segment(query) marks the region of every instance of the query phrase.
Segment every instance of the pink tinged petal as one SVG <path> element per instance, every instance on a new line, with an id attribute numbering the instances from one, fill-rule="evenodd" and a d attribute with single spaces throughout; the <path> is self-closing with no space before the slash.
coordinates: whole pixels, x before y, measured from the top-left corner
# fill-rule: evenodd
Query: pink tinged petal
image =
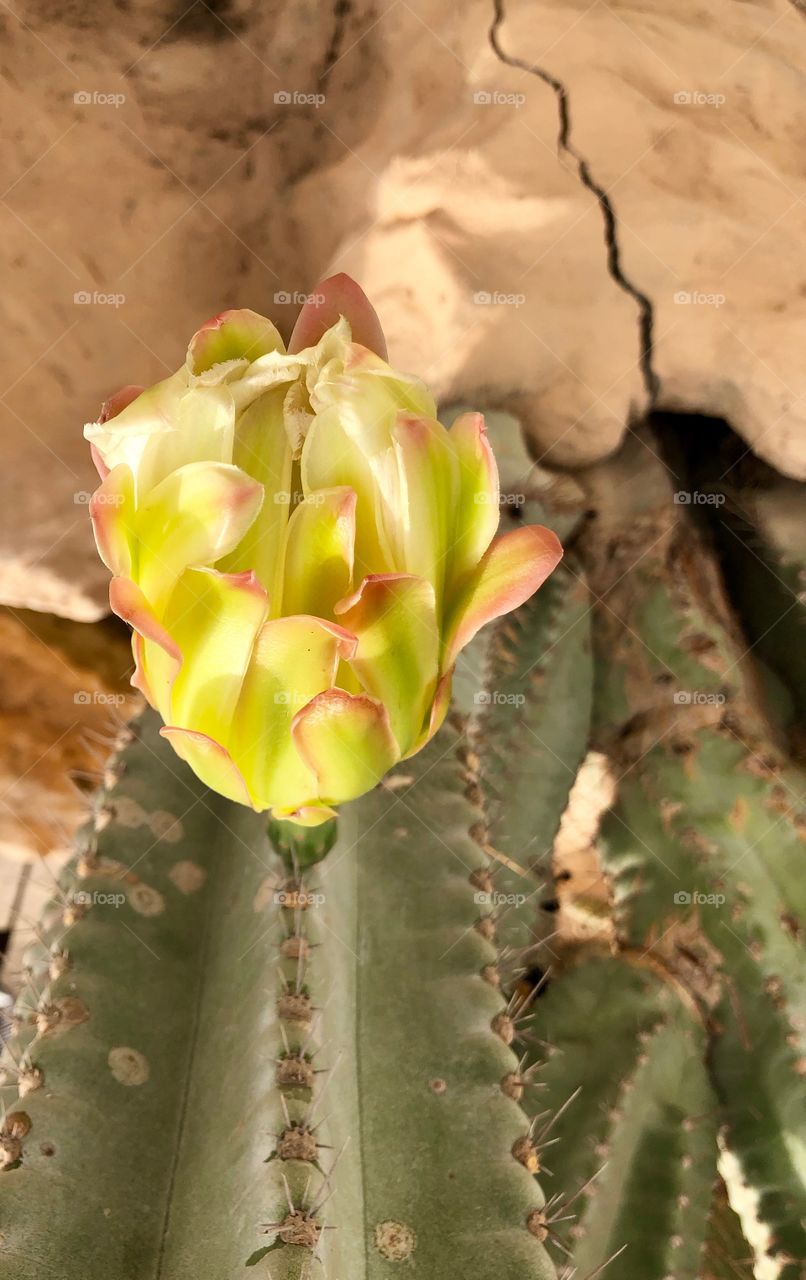
<path id="1" fill-rule="evenodd" d="M 103 481 L 109 473 L 110 469 L 104 462 L 99 450 L 92 442 L 90 445 L 90 452 L 93 463 L 100 478 Z"/>
<path id="2" fill-rule="evenodd" d="M 229 746 L 260 808 L 294 809 L 318 801 L 316 778 L 296 750 L 290 733 L 293 716 L 315 696 L 332 685 L 340 661 L 350 658 L 356 647 L 356 639 L 343 628 L 310 615 L 278 618 L 265 623 L 259 632 L 233 718 Z"/>
<path id="3" fill-rule="evenodd" d="M 329 820 L 338 816 L 337 812 L 333 808 L 322 805 L 309 805 L 291 809 L 272 809 L 272 816 L 277 819 L 294 822 L 298 825 L 306 827 L 313 827 L 318 826 Z"/>
<path id="4" fill-rule="evenodd" d="M 435 586 L 437 617 L 441 614 L 443 581 L 457 499 L 457 469 L 447 430 L 435 420 L 401 412 L 392 433 L 398 470 L 398 497 L 396 508 L 387 512 L 387 528 L 390 538 L 394 536 L 400 570 L 426 579 Z"/>
<path id="5" fill-rule="evenodd" d="M 138 397 L 145 390 L 142 386 L 131 384 L 125 386 L 106 400 L 103 404 L 99 416 L 98 423 L 103 424 L 115 417 Z M 91 442 L 90 447 L 91 457 L 101 479 L 104 480 L 109 473 L 110 468 L 105 463 L 100 451 L 96 445 Z"/>
<path id="6" fill-rule="evenodd" d="M 392 574 L 366 577 L 357 593 L 336 605 L 336 613 L 340 620 L 359 640 L 350 665 L 365 691 L 388 708 L 393 733 L 403 756 L 417 740 L 436 688 L 438 672 L 439 641 L 433 585 L 426 580 L 409 575 Z"/>
<path id="7" fill-rule="evenodd" d="M 159 620 L 139 587 L 128 579 L 117 577 L 110 582 L 109 597 L 111 610 L 138 633 L 142 640 L 134 646 L 136 687 L 146 692 L 150 702 L 165 717 L 170 705 L 170 692 L 175 678 L 182 664 L 182 652 Z"/>
<path id="8" fill-rule="evenodd" d="M 332 617 L 336 603 L 351 591 L 356 527 L 356 493 L 351 489 L 342 487 L 312 493 L 295 508 L 288 523 L 284 559 L 283 615 L 310 613 L 324 617 Z"/>
<path id="9" fill-rule="evenodd" d="M 145 642 L 140 633 L 135 631 L 132 636 L 132 648 L 134 660 L 134 670 L 130 682 L 133 687 L 141 692 L 151 706 L 156 709 L 156 702 L 155 697 L 151 690 L 145 671 Z"/>
<path id="10" fill-rule="evenodd" d="M 179 580 L 164 612 L 164 626 L 186 659 L 172 684 L 168 719 L 172 725 L 192 728 L 229 747 L 232 720 L 256 639 L 268 613 L 268 603 L 265 591 L 252 572 L 235 575 L 223 574 L 211 569 L 188 569 Z"/>
<path id="11" fill-rule="evenodd" d="M 498 468 L 486 434 L 483 415 L 479 413 L 466 413 L 459 416 L 450 428 L 449 437 L 458 464 L 459 484 L 458 498 L 454 512 L 451 545 L 446 574 L 446 600 L 449 604 L 453 596 L 475 568 L 489 547 L 498 528 L 500 514 Z"/>
<path id="12" fill-rule="evenodd" d="M 321 281 L 303 306 L 295 324 L 289 344 L 289 352 L 294 353 L 317 344 L 327 330 L 337 323 L 341 315 L 348 321 L 354 341 L 370 349 L 386 360 L 386 344 L 378 316 L 362 289 L 352 278 L 342 272 Z"/>
<path id="13" fill-rule="evenodd" d="M 157 611 L 161 609 L 184 570 L 191 566 L 212 566 L 236 547 L 255 520 L 263 502 L 262 485 L 231 464 L 194 462 L 180 468 L 171 474 L 155 488 L 137 512 L 136 528 L 139 545 L 138 580 L 143 591 Z"/>
<path id="14" fill-rule="evenodd" d="M 246 806 L 256 808 L 242 775 L 226 749 L 214 740 L 202 733 L 173 726 L 165 726 L 159 732 L 168 740 L 178 756 L 185 761 L 200 780 L 211 789 L 226 798 Z"/>
<path id="15" fill-rule="evenodd" d="M 446 626 L 445 649 L 443 671 L 451 668 L 460 652 L 486 623 L 517 608 L 537 590 L 558 564 L 564 553 L 555 533 L 541 526 L 527 526 L 501 536 L 494 541 L 456 600 Z"/>
<path id="16" fill-rule="evenodd" d="M 98 421 L 102 424 L 115 417 L 130 404 L 141 395 L 145 388 L 139 385 L 128 384 L 104 401 L 101 410 Z"/>
<path id="17" fill-rule="evenodd" d="M 154 454 L 164 446 L 162 442 L 155 442 L 155 437 L 163 437 L 174 430 L 176 413 L 180 401 L 187 388 L 187 374 L 181 370 L 139 394 L 132 394 L 139 389 L 132 387 L 124 388 L 103 405 L 99 421 L 84 426 L 84 434 L 104 466 L 111 469 L 124 461 L 134 470 L 140 488 L 139 469 L 146 453 Z"/>
<path id="18" fill-rule="evenodd" d="M 414 755 L 426 745 L 437 733 L 444 721 L 450 706 L 452 688 L 453 668 L 442 676 L 438 682 L 433 702 L 429 711 L 427 723 L 420 737 L 407 753 L 407 758 Z"/>
<path id="19" fill-rule="evenodd" d="M 292 735 L 300 755 L 316 777 L 319 795 L 327 802 L 338 803 L 358 797 L 374 787 L 399 758 L 399 752 L 390 725 L 388 712 L 384 706 L 366 695 L 354 695 L 333 687 L 320 694 L 297 713 L 292 724 Z"/>
<path id="20" fill-rule="evenodd" d="M 250 309 L 224 311 L 207 322 L 192 338 L 187 351 L 187 368 L 194 377 L 205 373 L 215 365 L 238 361 L 251 362 L 271 352 L 284 350 L 280 334 L 272 322 Z"/>
<path id="21" fill-rule="evenodd" d="M 130 469 L 121 463 L 109 472 L 90 500 L 89 511 L 98 552 L 105 565 L 117 576 L 130 577 L 132 570 L 132 549 L 134 534 L 134 478 Z"/>
<path id="22" fill-rule="evenodd" d="M 268 592 L 273 612 L 279 615 L 282 601 L 282 552 L 292 500 L 292 452 L 283 421 L 284 386 L 263 393 L 238 417 L 233 454 L 235 464 L 261 486 L 265 496 L 260 513 L 219 567 L 227 571 L 254 570 Z"/>

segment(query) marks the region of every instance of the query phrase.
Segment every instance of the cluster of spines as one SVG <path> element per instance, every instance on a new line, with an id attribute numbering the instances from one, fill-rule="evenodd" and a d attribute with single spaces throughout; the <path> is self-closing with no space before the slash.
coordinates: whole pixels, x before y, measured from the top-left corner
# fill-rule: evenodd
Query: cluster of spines
<path id="1" fill-rule="evenodd" d="M 332 1149 L 319 1138 L 324 1121 L 316 1117 L 335 1064 L 329 1068 L 318 1067 L 317 1020 L 323 1011 L 315 1005 L 306 979 L 318 945 L 311 940 L 306 923 L 314 898 L 304 871 L 297 865 L 290 850 L 284 854 L 285 876 L 275 893 L 280 919 L 277 972 L 276 1013 L 283 1046 L 275 1062 L 275 1082 L 282 1113 L 282 1128 L 275 1135 L 275 1145 L 266 1162 L 278 1161 L 282 1167 L 281 1178 L 285 1199 L 285 1212 L 277 1221 L 263 1224 L 262 1231 L 275 1237 L 273 1244 L 255 1251 L 246 1265 L 253 1265 L 283 1245 L 303 1250 L 309 1262 L 302 1267 L 302 1277 L 308 1274 L 313 1260 L 321 1260 L 319 1248 L 324 1232 L 333 1228 L 322 1221 L 321 1210 L 333 1191 L 332 1180 L 339 1155 L 332 1159 L 327 1174 L 322 1167 L 322 1153 Z M 304 1169 L 303 1179 L 293 1179 L 286 1175 L 285 1169 Z"/>

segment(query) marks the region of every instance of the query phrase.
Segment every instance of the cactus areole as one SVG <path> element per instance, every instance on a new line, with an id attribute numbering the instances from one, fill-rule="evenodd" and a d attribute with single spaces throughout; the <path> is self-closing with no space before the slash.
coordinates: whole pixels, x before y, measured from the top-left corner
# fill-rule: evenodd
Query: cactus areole
<path id="1" fill-rule="evenodd" d="M 134 683 L 162 716 L 164 736 L 204 783 L 225 796 L 298 826 L 315 827 L 335 817 L 335 806 L 371 790 L 394 764 L 424 747 L 445 718 L 457 656 L 484 623 L 513 609 L 537 591 L 563 554 L 554 533 L 540 526 L 524 526 L 498 537 L 499 501 L 497 469 L 480 413 L 464 413 L 448 430 L 436 420 L 436 404 L 423 383 L 390 367 L 378 317 L 358 285 L 341 274 L 324 281 L 302 307 L 287 350 L 272 322 L 250 310 L 224 311 L 193 335 L 182 368 L 150 389 L 128 386 L 107 401 L 98 420 L 84 429 L 102 480 L 89 505 L 98 549 L 111 572 L 110 607 L 133 628 Z"/>

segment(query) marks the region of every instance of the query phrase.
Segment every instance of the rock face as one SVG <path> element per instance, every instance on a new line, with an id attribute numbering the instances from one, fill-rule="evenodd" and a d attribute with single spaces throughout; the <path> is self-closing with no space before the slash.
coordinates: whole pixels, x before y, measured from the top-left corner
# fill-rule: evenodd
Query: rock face
<path id="1" fill-rule="evenodd" d="M 0 881 L 6 881 L 6 863 L 31 855 L 48 853 L 70 843 L 71 833 L 86 814 L 80 792 L 95 789 L 116 730 L 141 703 L 127 684 L 132 654 L 124 630 L 111 622 L 94 628 L 29 612 L 12 613 L 0 609 L 0 640 L 4 657 L 0 677 Z M 0 910 L 0 931 L 5 924 Z"/>
<path id="2" fill-rule="evenodd" d="M 0 206 L 4 268 L 1 411 L 7 449 L 0 506 L 0 599 L 87 620 L 104 612 L 106 572 L 97 564 L 86 517 L 86 496 L 95 483 L 80 430 L 105 396 L 123 382 L 151 382 L 180 361 L 187 336 L 211 314 L 235 303 L 268 312 L 288 332 L 300 293 L 333 268 L 352 272 L 377 302 L 394 361 L 429 378 L 441 396 L 518 412 L 547 464 L 582 466 L 606 455 L 649 406 L 724 416 L 755 451 L 788 476 L 806 478 L 806 384 L 798 332 L 806 311 L 806 279 L 798 266 L 806 229 L 802 148 L 806 51 L 804 14 L 787 0 L 661 6 L 656 0 L 531 2 L 416 0 L 387 4 L 261 6 L 241 0 L 210 6 L 139 4 L 122 21 L 112 0 L 87 10 L 69 0 L 27 0 L 16 17 L 3 15 L 1 65 L 7 184 Z"/>

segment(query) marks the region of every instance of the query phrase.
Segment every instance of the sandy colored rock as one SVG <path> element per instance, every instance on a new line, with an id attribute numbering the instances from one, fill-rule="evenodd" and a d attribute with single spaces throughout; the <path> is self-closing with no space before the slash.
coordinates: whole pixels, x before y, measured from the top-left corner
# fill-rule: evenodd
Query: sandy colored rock
<path id="1" fill-rule="evenodd" d="M 100 769 L 117 724 L 141 704 L 127 684 L 132 659 L 124 628 L 109 623 L 94 627 L 27 612 L 0 611 L 0 640 L 4 656 L 0 679 L 0 857 L 12 858 L 44 853 L 69 843 L 70 834 L 84 815 L 84 806 L 69 776 L 71 772 L 90 789 Z"/>
<path id="2" fill-rule="evenodd" d="M 310 0 L 287 7 L 229 4 L 220 18 L 205 4 L 174 12 L 154 2 L 136 6 L 121 23 L 119 9 L 108 0 L 89 11 L 66 1 L 27 0 L 16 21 L 7 9 L 0 18 L 0 111 L 6 123 L 3 151 L 6 161 L 0 215 L 4 283 L 0 311 L 5 340 L 0 351 L 0 415 L 5 448 L 0 505 L 0 600 L 88 621 L 107 613 L 107 571 L 97 562 L 86 505 L 97 480 L 81 430 L 108 396 L 126 382 L 151 383 L 181 363 L 189 337 L 199 325 L 223 308 L 240 304 L 273 314 L 289 332 L 295 307 L 273 298 L 301 286 L 287 203 L 288 184 L 304 163 L 328 161 L 334 142 L 316 120 L 318 105 L 288 96 L 316 93 L 327 59 L 334 23 Z"/>
<path id="3" fill-rule="evenodd" d="M 427 372 L 441 393 L 515 409 L 524 417 L 538 453 L 553 463 L 577 465 L 605 455 L 621 438 L 629 415 L 644 411 L 651 377 L 640 377 L 640 305 L 625 293 L 625 285 L 650 301 L 654 348 L 650 372 L 657 380 L 658 406 L 725 417 L 760 454 L 789 475 L 806 476 L 806 386 L 797 336 L 806 306 L 806 286 L 797 268 L 804 231 L 801 84 L 806 61 L 803 14 L 785 0 L 748 5 L 662 7 L 656 3 L 597 5 L 564 2 L 544 7 L 508 5 L 496 35 L 501 55 L 545 71 L 564 90 L 569 120 L 568 145 L 557 160 L 558 92 L 536 74 L 501 63 L 486 43 L 493 5 L 465 5 L 459 19 L 447 5 L 399 5 L 379 24 L 383 41 L 408 54 L 392 63 L 386 100 L 367 143 L 329 172 L 309 176 L 304 194 L 335 201 L 336 223 L 350 227 L 329 261 L 360 276 L 378 302 L 397 359 Z M 614 212 L 621 287 L 606 270 L 602 210 L 576 170 L 579 157 L 590 167 L 585 180 L 605 191 Z M 501 304 L 473 305 L 477 291 L 500 296 Z M 376 177 L 368 192 L 365 165 Z"/>
<path id="4" fill-rule="evenodd" d="M 616 206 L 624 271 L 652 301 L 655 343 L 654 364 L 661 408 L 725 417 L 759 455 L 788 475 L 806 479 L 806 378 L 798 336 L 806 315 L 806 279 L 802 253 L 806 224 L 802 139 L 804 118 L 803 83 L 806 66 L 806 14 L 788 0 L 667 6 L 648 0 L 589 5 L 585 0 L 554 0 L 534 23 L 527 6 L 509 6 L 503 39 L 525 59 L 546 63 L 568 88 L 574 138 Z"/>

